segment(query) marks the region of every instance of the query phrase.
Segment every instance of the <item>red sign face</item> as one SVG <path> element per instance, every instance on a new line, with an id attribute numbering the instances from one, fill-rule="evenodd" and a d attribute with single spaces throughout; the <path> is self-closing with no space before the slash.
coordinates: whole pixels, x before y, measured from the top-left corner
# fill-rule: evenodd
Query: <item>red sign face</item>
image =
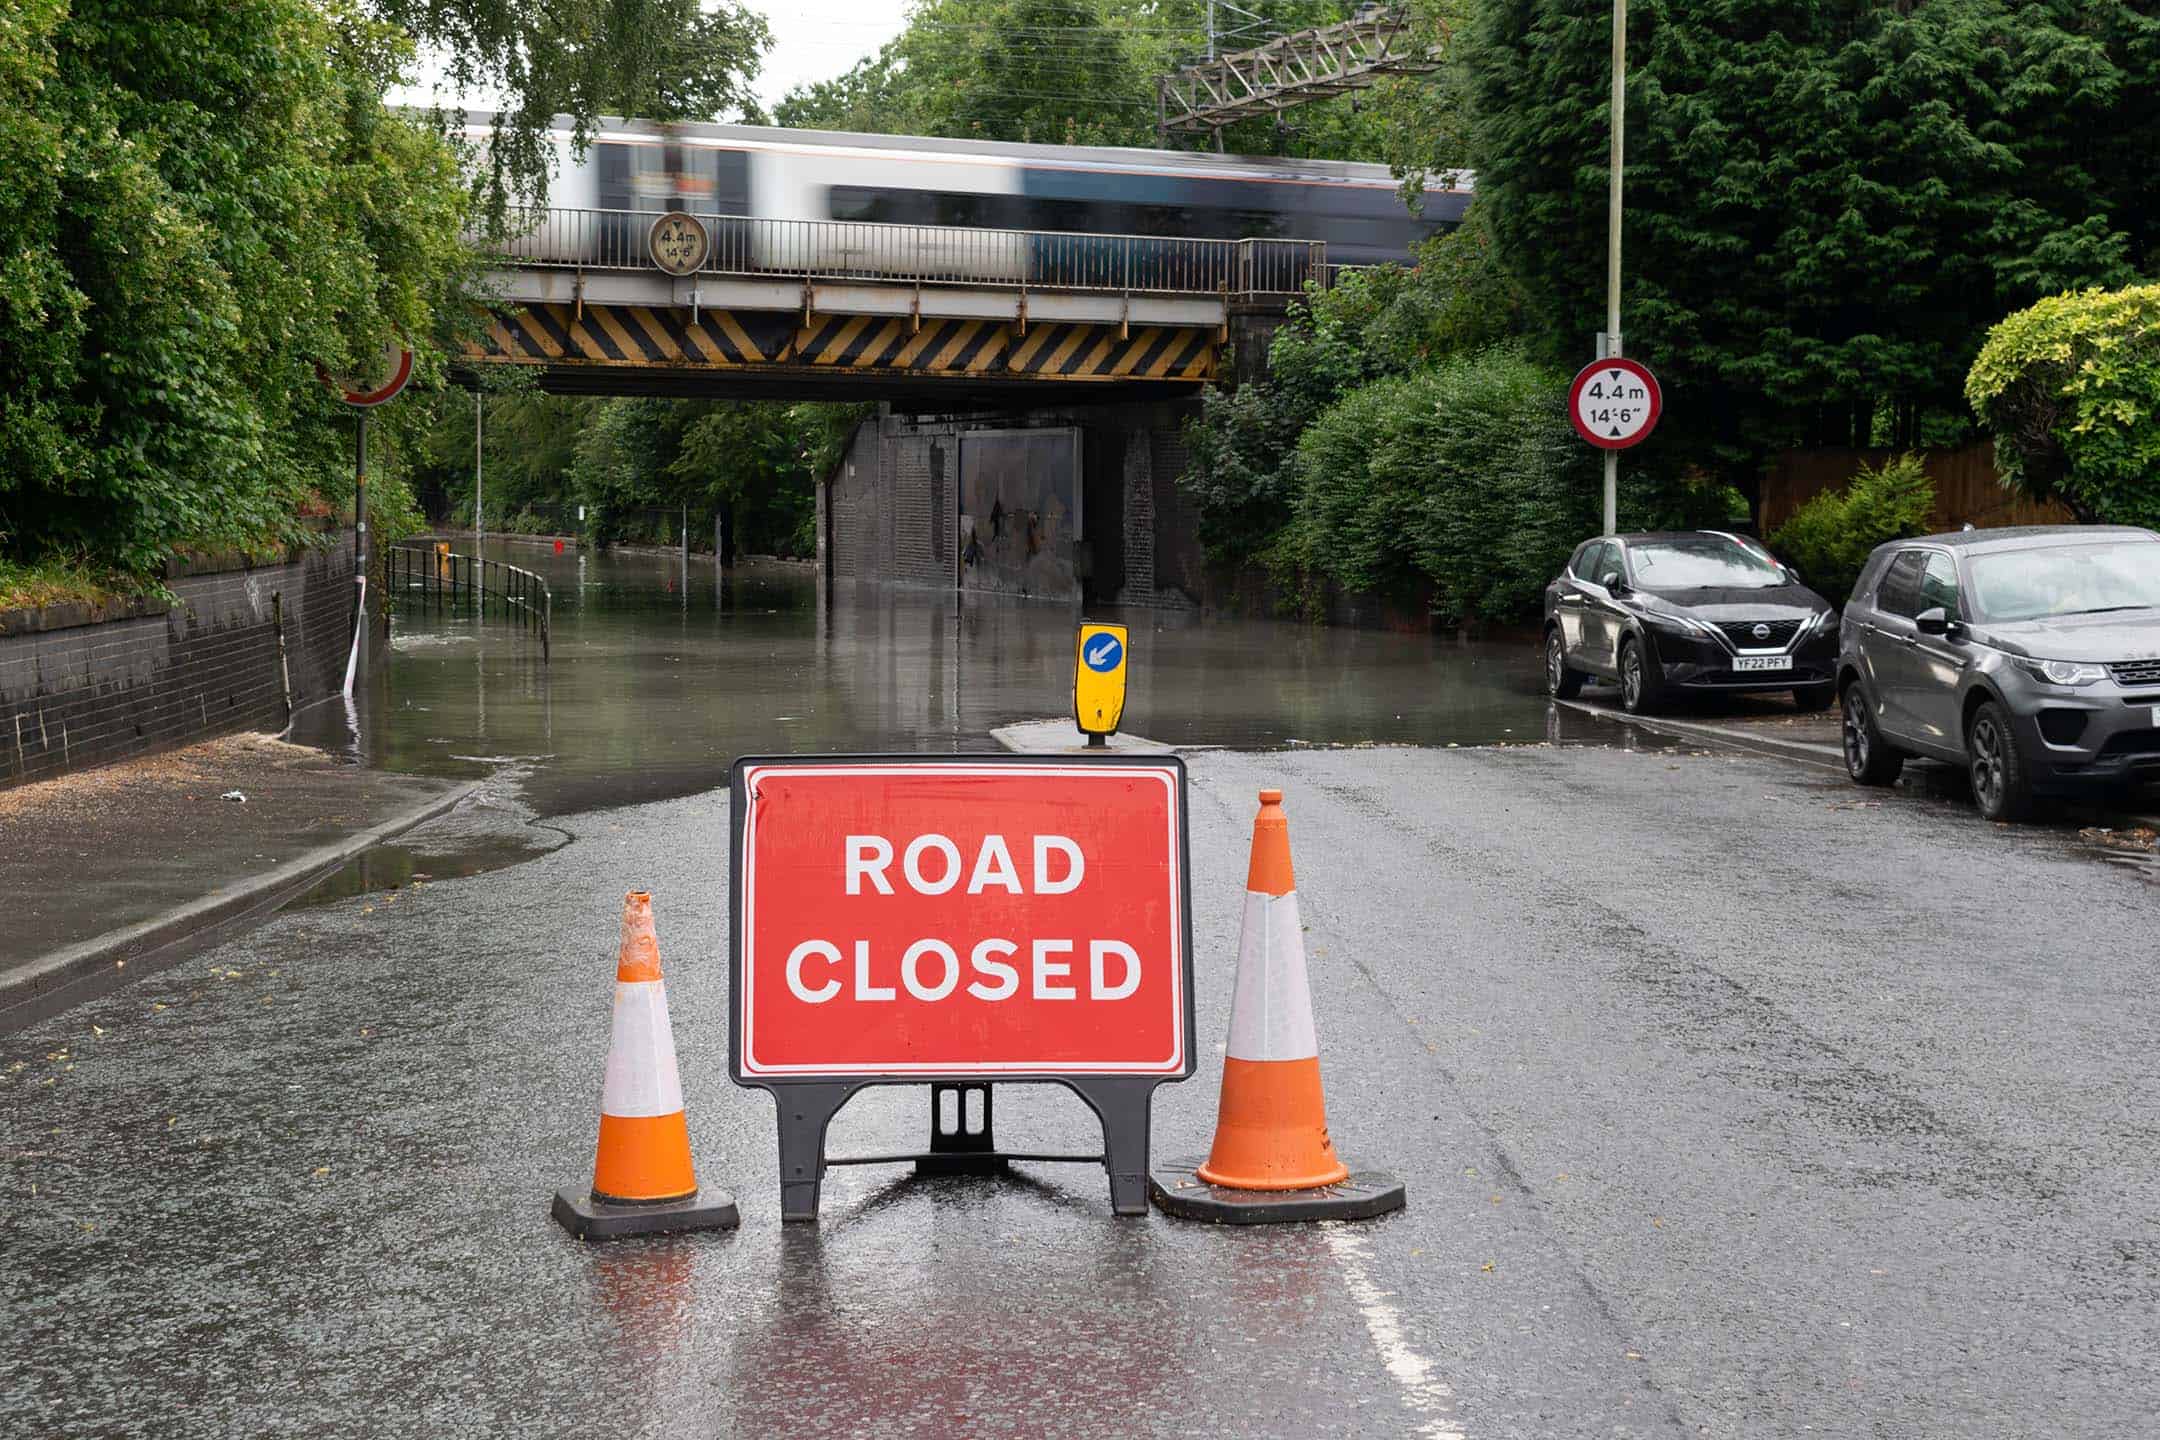
<path id="1" fill-rule="evenodd" d="M 1662 415 L 1661 389 L 1649 370 L 1639 362 L 1618 356 L 1589 364 L 1577 374 L 1570 388 L 1568 410 L 1570 420 L 1581 437 L 1598 448 L 1616 450 L 1631 447 L 1648 437 Z"/>
<path id="2" fill-rule="evenodd" d="M 1089 1075 L 1179 1076 L 1188 1072 L 1188 971 L 1181 768 L 1174 762 L 898 761 L 745 761 L 738 769 L 734 931 L 738 1078 Z"/>

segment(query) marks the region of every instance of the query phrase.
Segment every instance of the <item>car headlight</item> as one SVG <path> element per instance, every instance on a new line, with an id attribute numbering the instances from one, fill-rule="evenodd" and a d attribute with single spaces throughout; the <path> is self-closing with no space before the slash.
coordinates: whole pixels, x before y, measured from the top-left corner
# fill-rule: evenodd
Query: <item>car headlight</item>
<path id="1" fill-rule="evenodd" d="M 2049 683 L 2062 686 L 2079 686 L 2105 679 L 2107 672 L 2102 665 L 2084 662 L 2029 659 L 2023 662 L 2028 671 Z"/>
<path id="2" fill-rule="evenodd" d="M 1638 612 L 1642 619 L 1656 627 L 1693 638 L 1707 636 L 1715 639 L 1715 632 L 1703 623 L 1683 615 L 1644 608 Z"/>

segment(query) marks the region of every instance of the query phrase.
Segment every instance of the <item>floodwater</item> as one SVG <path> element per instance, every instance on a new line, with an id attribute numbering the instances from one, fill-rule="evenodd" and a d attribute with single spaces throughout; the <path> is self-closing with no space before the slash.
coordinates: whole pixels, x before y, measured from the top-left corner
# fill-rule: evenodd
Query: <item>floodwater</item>
<path id="1" fill-rule="evenodd" d="M 553 554 L 545 545 L 490 543 L 489 555 L 543 574 L 553 589 L 552 653 L 544 663 L 537 637 L 491 610 L 485 621 L 404 598 L 394 616 L 388 663 L 379 665 L 354 732 L 340 706 L 317 707 L 296 736 L 399 771 L 468 777 L 512 767 L 514 802 L 532 819 L 693 793 L 721 785 L 741 754 L 991 750 L 996 727 L 1069 713 L 1075 606 L 866 586 L 821 602 L 811 566 L 766 560 L 719 571 L 710 560 L 649 553 Z M 1536 647 L 1106 606 L 1088 614 L 1131 626 L 1130 694 L 1123 729 L 1169 743 L 1247 748 L 1392 743 L 1443 745 L 1541 742 L 1550 737 Z M 1582 739 L 1611 740 L 1603 723 L 1581 719 Z"/>

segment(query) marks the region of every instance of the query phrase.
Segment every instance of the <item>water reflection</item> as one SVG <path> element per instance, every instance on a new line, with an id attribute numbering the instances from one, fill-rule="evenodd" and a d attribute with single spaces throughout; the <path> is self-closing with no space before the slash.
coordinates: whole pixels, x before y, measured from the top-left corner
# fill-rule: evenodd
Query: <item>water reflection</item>
<path id="1" fill-rule="evenodd" d="M 963 751 L 987 748 L 996 726 L 1063 713 L 1069 704 L 1075 611 L 1066 605 L 867 587 L 821 599 L 810 566 L 755 561 L 720 573 L 710 560 L 663 554 L 553 554 L 543 546 L 490 543 L 489 555 L 543 573 L 555 589 L 552 664 L 542 664 L 537 639 L 514 625 L 401 597 L 390 653 L 368 694 L 361 749 L 367 762 L 401 770 L 462 776 L 511 756 L 531 763 L 522 797 L 542 815 L 687 794 L 719 784 L 735 756 L 754 752 Z M 1534 648 L 1135 609 L 1090 611 L 1132 626 L 1133 673 L 1125 728 L 1173 743 L 1227 745 L 1534 742 L 1545 738 L 1546 710 Z"/>

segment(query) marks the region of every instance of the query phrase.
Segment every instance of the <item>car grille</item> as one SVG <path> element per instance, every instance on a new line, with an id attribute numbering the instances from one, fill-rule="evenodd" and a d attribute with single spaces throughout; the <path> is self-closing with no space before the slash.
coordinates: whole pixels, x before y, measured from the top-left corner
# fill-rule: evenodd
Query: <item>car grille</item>
<path id="1" fill-rule="evenodd" d="M 1763 621 L 1734 621 L 1718 622 L 1718 627 L 1735 649 L 1783 649 L 1789 645 L 1801 627 L 1803 621 L 1786 619 Z M 1758 637 L 1755 632 L 1758 625 L 1766 626 L 1769 632 L 1768 637 Z"/>
<path id="2" fill-rule="evenodd" d="M 2160 658 L 2113 663 L 2107 666 L 2117 684 L 2128 686 L 2160 685 Z"/>

